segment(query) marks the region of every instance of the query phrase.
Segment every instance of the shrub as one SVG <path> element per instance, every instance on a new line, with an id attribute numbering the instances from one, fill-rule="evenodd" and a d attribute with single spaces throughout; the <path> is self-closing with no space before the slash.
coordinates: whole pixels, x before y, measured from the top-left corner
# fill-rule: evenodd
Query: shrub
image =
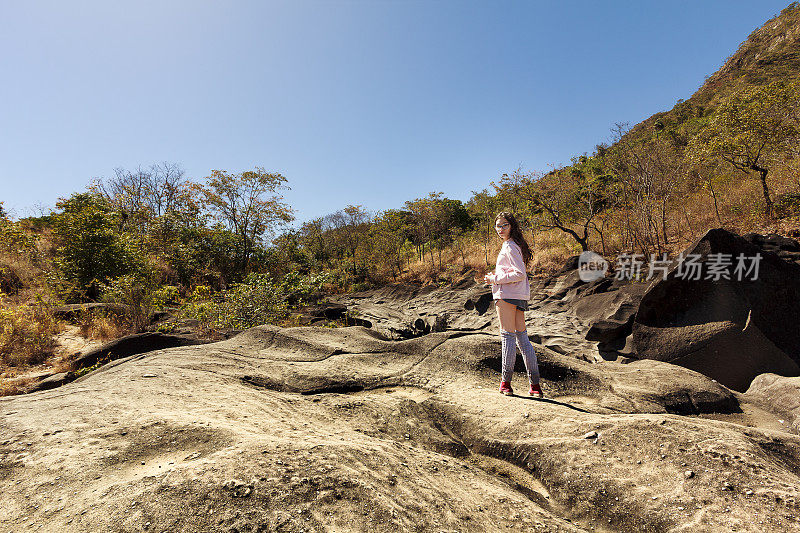
<path id="1" fill-rule="evenodd" d="M 113 279 L 131 274 L 144 268 L 142 255 L 133 241 L 118 232 L 118 215 L 112 211 L 103 198 L 90 193 L 74 194 L 67 200 L 60 201 L 57 205 L 63 212 L 55 216 L 55 235 L 59 246 L 57 250 L 55 263 L 60 275 L 57 289 L 66 300 L 96 299 L 99 295 L 102 285 Z"/>
<path id="2" fill-rule="evenodd" d="M 282 297 L 283 293 L 272 281 L 268 275 L 260 274 L 250 274 L 243 283 L 237 284 L 230 290 L 223 292 L 223 298 L 216 307 L 215 327 L 242 329 L 268 323 L 275 323 L 285 318 L 288 313 L 287 306 Z"/>
<path id="3" fill-rule="evenodd" d="M 166 285 L 156 289 L 153 293 L 153 305 L 156 310 L 161 310 L 170 305 L 175 305 L 179 304 L 180 298 L 180 292 L 177 286 Z"/>
<path id="4" fill-rule="evenodd" d="M 53 314 L 51 307 L 40 296 L 33 301 L 13 308 L 0 298 L 0 361 L 3 365 L 21 367 L 39 364 L 52 355 L 56 345 L 53 336 L 59 332 L 60 327 Z"/>
<path id="5" fill-rule="evenodd" d="M 79 327 L 80 335 L 86 338 L 96 339 L 104 341 L 121 337 L 128 333 L 130 328 L 122 317 L 112 314 L 107 314 L 103 312 L 87 311 L 79 316 L 77 323 Z"/>
<path id="6" fill-rule="evenodd" d="M 314 294 L 322 292 L 324 288 L 333 278 L 331 274 L 327 272 L 317 274 L 303 275 L 296 271 L 292 271 L 285 274 L 281 282 L 277 287 L 280 294 L 284 296 L 292 295 L 297 301 L 298 305 L 309 300 Z"/>
<path id="7" fill-rule="evenodd" d="M 4 293 L 8 295 L 14 295 L 18 293 L 23 286 L 23 283 L 15 269 L 10 266 L 0 263 L 0 294 Z"/>
<path id="8" fill-rule="evenodd" d="M 197 285 L 187 297 L 182 307 L 180 314 L 182 317 L 197 320 L 202 329 L 212 329 L 215 316 L 215 303 L 211 301 L 212 295 L 210 287 L 206 285 Z"/>
<path id="9" fill-rule="evenodd" d="M 207 286 L 198 286 L 187 299 L 182 312 L 183 316 L 198 320 L 202 329 L 223 328 L 243 329 L 269 323 L 276 323 L 284 319 L 288 314 L 287 306 L 282 296 L 283 294 L 267 274 L 250 274 L 243 283 L 236 284 L 230 289 L 212 296 Z"/>
<path id="10" fill-rule="evenodd" d="M 27 233 L 21 228 L 20 224 L 11 222 L 4 219 L 0 219 L 0 252 L 10 256 L 16 260 L 27 259 L 33 261 L 38 259 L 37 241 L 36 237 Z"/>
<path id="11" fill-rule="evenodd" d="M 780 216 L 793 216 L 800 215 L 800 194 L 794 193 L 786 193 L 788 194 L 783 194 L 778 197 L 776 203 L 776 210 Z"/>
<path id="12" fill-rule="evenodd" d="M 370 289 L 371 285 L 367 282 L 355 282 L 350 285 L 350 292 L 362 292 Z"/>
<path id="13" fill-rule="evenodd" d="M 105 302 L 123 304 L 128 307 L 127 317 L 131 328 L 134 332 L 142 331 L 150 324 L 150 320 L 157 308 L 155 295 L 157 291 L 154 280 L 150 276 L 136 275 L 132 274 L 118 277 L 103 285 L 102 298 Z"/>

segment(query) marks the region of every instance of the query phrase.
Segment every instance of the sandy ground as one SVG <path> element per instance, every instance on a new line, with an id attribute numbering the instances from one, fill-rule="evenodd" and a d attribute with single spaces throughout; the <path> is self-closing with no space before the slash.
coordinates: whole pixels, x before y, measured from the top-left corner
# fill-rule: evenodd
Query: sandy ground
<path id="1" fill-rule="evenodd" d="M 770 411 L 692 371 L 653 361 L 593 364 L 539 347 L 546 401 L 497 393 L 500 346 L 496 335 L 446 331 L 404 341 L 385 341 L 366 328 L 282 328 L 263 326 L 221 343 L 157 351 L 114 362 L 61 388 L 0 400 L 0 531 L 798 531 L 800 439 Z M 513 384 L 519 393 L 528 390 L 520 360 Z"/>

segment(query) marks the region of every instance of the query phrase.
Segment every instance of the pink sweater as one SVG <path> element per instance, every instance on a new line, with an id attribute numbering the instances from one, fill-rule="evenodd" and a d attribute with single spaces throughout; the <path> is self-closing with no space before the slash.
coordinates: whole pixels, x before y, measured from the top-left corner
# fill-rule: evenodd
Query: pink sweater
<path id="1" fill-rule="evenodd" d="M 530 300 L 530 286 L 521 249 L 513 240 L 509 239 L 503 243 L 497 258 L 495 272 L 491 275 L 493 299 L 500 299 L 504 298 Z"/>

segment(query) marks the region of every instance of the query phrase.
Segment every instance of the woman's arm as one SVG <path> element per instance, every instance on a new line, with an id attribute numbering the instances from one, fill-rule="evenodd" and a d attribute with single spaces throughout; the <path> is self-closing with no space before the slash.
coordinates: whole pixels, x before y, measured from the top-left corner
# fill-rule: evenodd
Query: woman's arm
<path id="1" fill-rule="evenodd" d="M 498 284 L 517 282 L 525 280 L 527 276 L 525 267 L 525 263 L 522 255 L 521 250 L 518 246 L 508 245 L 507 255 L 510 259 L 510 265 L 498 265 L 495 273 L 493 277 L 493 283 Z"/>

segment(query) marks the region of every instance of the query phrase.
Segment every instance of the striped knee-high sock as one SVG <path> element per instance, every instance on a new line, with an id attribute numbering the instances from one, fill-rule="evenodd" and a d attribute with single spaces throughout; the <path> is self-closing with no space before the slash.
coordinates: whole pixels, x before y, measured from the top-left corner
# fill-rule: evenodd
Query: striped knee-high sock
<path id="1" fill-rule="evenodd" d="M 536 353 L 532 344 L 530 341 L 526 329 L 525 331 L 516 331 L 516 339 L 523 356 L 529 379 L 531 384 L 538 384 L 540 380 L 540 375 Z"/>
<path id="2" fill-rule="evenodd" d="M 513 332 L 501 331 L 502 357 L 502 382 L 511 382 L 516 358 L 516 350 L 515 333 Z"/>

